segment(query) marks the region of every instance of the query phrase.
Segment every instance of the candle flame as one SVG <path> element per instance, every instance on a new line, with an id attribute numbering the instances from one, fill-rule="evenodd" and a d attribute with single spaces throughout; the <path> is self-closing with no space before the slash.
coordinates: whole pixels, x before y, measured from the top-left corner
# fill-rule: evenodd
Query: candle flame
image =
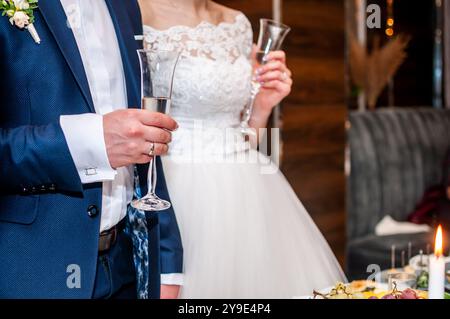
<path id="1" fill-rule="evenodd" d="M 443 242 L 442 227 L 440 224 L 439 226 L 436 233 L 435 242 L 435 256 L 437 257 L 441 257 L 443 254 Z"/>

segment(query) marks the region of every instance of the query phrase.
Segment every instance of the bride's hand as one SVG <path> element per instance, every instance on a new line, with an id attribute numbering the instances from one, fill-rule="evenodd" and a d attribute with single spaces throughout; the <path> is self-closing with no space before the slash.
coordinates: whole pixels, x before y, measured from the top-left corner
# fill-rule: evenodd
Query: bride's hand
<path id="1" fill-rule="evenodd" d="M 261 83 L 261 89 L 255 101 L 255 109 L 256 109 L 265 113 L 270 113 L 274 107 L 280 103 L 284 98 L 290 94 L 293 82 L 291 77 L 292 75 L 286 64 L 286 55 L 284 51 L 273 51 L 268 54 L 267 59 L 268 62 L 264 65 L 256 68 L 254 75 L 257 81 Z M 258 65 L 254 59 L 255 65 Z"/>

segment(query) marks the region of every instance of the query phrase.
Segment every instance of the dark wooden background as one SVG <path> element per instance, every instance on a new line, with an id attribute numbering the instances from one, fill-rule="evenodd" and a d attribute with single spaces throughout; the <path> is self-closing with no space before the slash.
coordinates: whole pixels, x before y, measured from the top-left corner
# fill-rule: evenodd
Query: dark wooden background
<path id="1" fill-rule="evenodd" d="M 434 0 L 396 0 L 394 4 L 395 30 L 396 34 L 407 34 L 411 39 L 407 49 L 407 58 L 394 77 L 394 100 L 395 106 L 399 107 L 404 106 L 408 107 L 415 106 L 431 106 L 433 98 L 433 54 L 435 18 L 435 13 Z M 368 31 L 368 40 L 370 44 L 373 37 L 378 36 L 385 41 L 384 28 L 380 30 L 374 29 Z M 381 5 L 383 16 L 381 21 L 385 21 L 386 5 L 386 0 L 371 0 L 367 2 Z M 381 95 L 377 105 L 379 107 L 385 107 L 388 103 L 387 88 Z"/>
<path id="2" fill-rule="evenodd" d="M 291 96 L 284 102 L 282 107 L 284 152 L 282 170 L 305 206 L 325 236 L 341 263 L 344 263 L 345 235 L 345 187 L 344 164 L 346 105 L 345 107 L 344 54 L 345 39 L 344 0 L 283 0 L 284 22 L 293 28 L 288 36 L 285 47 L 288 55 L 289 66 L 294 73 L 294 87 Z M 220 0 L 219 2 L 242 11 L 247 14 L 252 22 L 256 34 L 258 30 L 259 18 L 272 16 L 272 0 Z"/>
<path id="3" fill-rule="evenodd" d="M 406 49 L 407 56 L 406 59 L 394 76 L 393 103 L 395 107 L 410 107 L 414 106 L 431 107 L 433 99 L 433 73 L 434 41 L 436 22 L 436 13 L 435 0 L 394 0 L 393 12 L 395 24 L 394 25 L 395 35 L 403 34 L 409 37 L 410 41 Z M 383 46 L 389 39 L 385 33 L 385 22 L 387 18 L 387 0 L 367 0 L 367 5 L 374 4 L 381 6 L 381 28 L 367 29 L 367 45 L 369 52 L 372 50 L 374 41 L 376 39 L 380 40 Z M 376 107 L 379 108 L 389 106 L 389 89 L 385 88 L 378 99 Z M 356 92 L 353 91 L 348 100 L 348 105 L 351 110 L 358 109 Z"/>

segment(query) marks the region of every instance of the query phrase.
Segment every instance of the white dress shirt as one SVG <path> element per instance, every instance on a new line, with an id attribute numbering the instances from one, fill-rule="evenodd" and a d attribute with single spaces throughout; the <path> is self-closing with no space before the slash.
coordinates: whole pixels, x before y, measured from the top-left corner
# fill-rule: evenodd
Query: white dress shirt
<path id="1" fill-rule="evenodd" d="M 102 207 L 100 231 L 108 230 L 119 223 L 125 216 L 127 211 L 127 205 L 131 202 L 133 194 L 133 171 L 132 167 L 121 168 L 114 170 L 111 166 L 107 155 L 103 132 L 103 115 L 128 106 L 125 78 L 120 50 L 113 23 L 104 0 L 87 1 L 83 0 L 60 0 L 68 19 L 68 24 L 74 35 L 85 70 L 96 114 L 90 113 L 78 115 L 61 116 L 60 121 L 70 152 L 83 184 L 102 182 Z M 161 282 L 165 284 L 180 285 L 183 277 L 179 274 L 162 274 Z"/>

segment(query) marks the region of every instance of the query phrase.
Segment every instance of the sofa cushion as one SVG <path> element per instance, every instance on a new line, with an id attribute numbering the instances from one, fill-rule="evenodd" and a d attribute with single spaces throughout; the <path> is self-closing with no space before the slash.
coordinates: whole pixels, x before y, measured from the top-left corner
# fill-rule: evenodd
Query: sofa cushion
<path id="1" fill-rule="evenodd" d="M 348 180 L 347 193 L 348 219 L 347 226 L 348 236 L 350 240 L 366 236 L 374 232 L 375 225 L 387 214 L 400 221 L 405 220 L 422 197 L 426 189 L 441 182 L 442 176 L 442 166 L 445 155 L 450 145 L 450 110 L 439 110 L 428 108 L 404 109 L 397 109 L 393 108 L 372 112 L 352 112 L 349 117 L 350 127 L 348 134 L 350 152 L 351 170 Z"/>

